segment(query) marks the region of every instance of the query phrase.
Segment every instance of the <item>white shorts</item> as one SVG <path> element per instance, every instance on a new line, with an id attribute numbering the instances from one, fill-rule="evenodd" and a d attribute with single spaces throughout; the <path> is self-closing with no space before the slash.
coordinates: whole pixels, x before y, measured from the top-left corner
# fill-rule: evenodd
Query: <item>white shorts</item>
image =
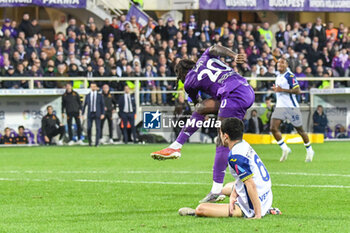
<path id="1" fill-rule="evenodd" d="M 251 202 L 247 199 L 250 197 L 246 196 L 238 196 L 236 204 L 239 206 L 243 213 L 245 218 L 250 218 L 255 216 L 255 212 Z M 273 197 L 272 190 L 270 189 L 265 195 L 259 196 L 259 198 L 261 202 L 261 215 L 262 217 L 266 215 L 268 212 L 272 205 Z"/>
<path id="2" fill-rule="evenodd" d="M 289 108 L 285 107 L 287 108 L 276 108 L 272 114 L 271 118 L 274 119 L 279 119 L 283 121 L 288 120 L 294 127 L 298 127 L 302 126 L 302 116 L 299 108 Z"/>

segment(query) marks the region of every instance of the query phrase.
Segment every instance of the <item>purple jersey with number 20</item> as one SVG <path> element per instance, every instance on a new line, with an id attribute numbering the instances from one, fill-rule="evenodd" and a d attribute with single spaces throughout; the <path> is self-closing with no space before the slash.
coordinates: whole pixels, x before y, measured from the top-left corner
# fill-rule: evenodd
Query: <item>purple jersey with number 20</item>
<path id="1" fill-rule="evenodd" d="M 211 56 L 209 53 L 209 47 L 202 55 L 198 61 L 193 69 L 189 71 L 186 77 L 184 85 L 185 91 L 187 92 L 191 99 L 196 99 L 199 90 L 209 95 L 213 98 L 219 100 L 227 96 L 231 93 L 238 87 L 242 85 L 249 85 L 245 78 L 236 73 L 233 69 L 222 62 L 219 57 Z"/>
<path id="2" fill-rule="evenodd" d="M 193 100 L 197 98 L 198 91 L 201 91 L 209 95 L 213 98 L 220 101 L 219 117 L 236 117 L 242 120 L 247 110 L 253 103 L 255 98 L 254 92 L 250 85 L 248 84 L 246 79 L 238 74 L 233 69 L 222 62 L 219 57 L 211 56 L 208 49 L 203 54 L 197 62 L 195 67 L 187 73 L 185 81 L 184 87 L 190 98 Z"/>

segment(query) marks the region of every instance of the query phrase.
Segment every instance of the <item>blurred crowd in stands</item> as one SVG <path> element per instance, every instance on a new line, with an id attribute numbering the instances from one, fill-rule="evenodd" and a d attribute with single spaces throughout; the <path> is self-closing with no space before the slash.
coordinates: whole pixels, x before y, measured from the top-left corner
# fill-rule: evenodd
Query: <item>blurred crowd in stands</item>
<path id="1" fill-rule="evenodd" d="M 93 77 L 119 77 L 150 77 L 148 81 L 141 82 L 141 89 L 145 91 L 156 90 L 173 90 L 176 82 L 164 81 L 154 81 L 151 77 L 164 77 L 175 76 L 174 66 L 181 58 L 190 58 L 195 60 L 211 45 L 220 44 L 228 47 L 238 53 L 245 53 L 247 57 L 247 63 L 240 65 L 228 58 L 221 58 L 229 65 L 246 77 L 256 77 L 250 83 L 256 91 L 265 91 L 270 89 L 272 82 L 257 82 L 259 77 L 276 77 L 276 61 L 281 57 L 287 57 L 292 72 L 298 77 L 350 77 L 350 34 L 348 25 L 341 24 L 335 25 L 331 22 L 322 22 L 321 18 L 303 25 L 297 22 L 293 24 L 279 25 L 279 30 L 273 35 L 268 22 L 258 25 L 239 23 L 234 19 L 221 25 L 209 20 L 198 22 L 192 14 L 188 22 L 179 21 L 177 25 L 171 17 L 165 23 L 162 18 L 157 20 L 157 26 L 151 18 L 145 27 L 141 27 L 133 16 L 128 22 L 125 15 L 110 20 L 106 19 L 102 28 L 97 28 L 93 17 L 89 18 L 87 23 L 78 25 L 76 19 L 71 18 L 65 32 L 57 32 L 51 41 L 43 36 L 37 20 L 31 19 L 29 14 L 24 14 L 22 21 L 18 23 L 10 19 L 5 19 L 0 31 L 0 75 L 10 77 L 22 77 L 26 76 L 45 77 L 74 77 L 78 76 Z M 141 104 L 169 104 L 172 100 L 166 95 L 157 94 L 152 95 L 148 93 L 141 96 Z M 307 90 L 312 87 L 321 88 L 327 88 L 330 84 L 326 81 L 310 82 L 301 80 L 300 85 L 302 90 Z M 64 86 L 64 82 L 50 81 L 35 81 L 35 88 L 59 88 Z M 4 81 L 0 84 L 2 88 L 28 88 L 28 81 Z M 116 81 L 110 82 L 100 81 L 98 85 L 109 84 L 112 90 L 123 90 L 125 83 Z M 350 82 L 335 82 L 335 87 L 348 87 Z M 80 81 L 74 81 L 73 88 L 79 88 L 84 84 Z M 300 100 L 309 98 L 304 94 Z M 276 46 L 272 44 L 275 37 Z"/>

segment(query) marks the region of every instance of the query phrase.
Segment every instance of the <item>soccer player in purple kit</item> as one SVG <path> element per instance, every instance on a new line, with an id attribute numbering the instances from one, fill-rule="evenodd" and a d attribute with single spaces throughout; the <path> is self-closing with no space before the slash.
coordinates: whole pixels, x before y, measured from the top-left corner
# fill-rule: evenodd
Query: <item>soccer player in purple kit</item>
<path id="1" fill-rule="evenodd" d="M 220 56 L 233 58 L 236 63 L 245 63 L 245 54 L 237 54 L 225 47 L 218 45 L 214 45 L 206 50 L 197 62 L 187 59 L 183 59 L 176 65 L 175 69 L 178 79 L 184 83 L 185 90 L 195 105 L 195 109 L 190 120 L 195 122 L 199 121 L 203 122 L 206 114 L 218 114 L 218 120 L 231 117 L 236 117 L 242 120 L 245 115 L 247 109 L 253 104 L 255 97 L 254 91 L 244 78 L 237 73 L 230 67 L 225 64 L 220 60 Z M 215 160 L 213 168 L 213 185 L 209 194 L 199 202 L 201 203 L 221 201 L 226 197 L 221 193 L 226 169 L 228 164 L 228 159 L 229 149 L 223 145 L 219 137 L 216 144 L 216 151 Z M 180 133 L 175 142 L 163 150 L 151 153 L 152 158 L 161 160 L 168 159 L 176 159 L 181 157 L 181 149 L 183 145 L 198 129 L 194 123 L 183 128 Z M 211 96 L 212 98 L 201 101 L 198 97 L 199 90 Z"/>

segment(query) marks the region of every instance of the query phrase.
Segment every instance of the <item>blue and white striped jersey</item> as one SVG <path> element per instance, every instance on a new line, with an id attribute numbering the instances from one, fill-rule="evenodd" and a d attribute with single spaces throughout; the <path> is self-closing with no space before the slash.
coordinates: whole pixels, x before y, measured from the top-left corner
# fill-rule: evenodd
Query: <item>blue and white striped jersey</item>
<path id="1" fill-rule="evenodd" d="M 289 70 L 288 70 L 283 74 L 279 74 L 276 79 L 275 84 L 277 86 L 279 86 L 284 89 L 293 89 L 299 87 L 299 84 L 294 74 Z M 276 95 L 277 100 L 276 104 L 276 108 L 292 108 L 299 107 L 299 105 L 296 99 L 296 95 L 284 92 L 280 92 L 276 93 Z"/>
<path id="2" fill-rule="evenodd" d="M 238 196 L 237 201 L 240 207 L 244 214 L 248 217 L 254 216 L 254 209 L 249 197 L 246 187 L 244 183 L 247 179 L 252 178 L 256 186 L 257 191 L 261 202 L 261 213 L 263 217 L 271 207 L 272 203 L 272 199 L 271 182 L 270 176 L 266 168 L 261 160 L 257 154 L 254 150 L 246 141 L 243 140 L 235 145 L 230 152 L 228 160 L 231 173 L 236 180 L 235 186 Z"/>

